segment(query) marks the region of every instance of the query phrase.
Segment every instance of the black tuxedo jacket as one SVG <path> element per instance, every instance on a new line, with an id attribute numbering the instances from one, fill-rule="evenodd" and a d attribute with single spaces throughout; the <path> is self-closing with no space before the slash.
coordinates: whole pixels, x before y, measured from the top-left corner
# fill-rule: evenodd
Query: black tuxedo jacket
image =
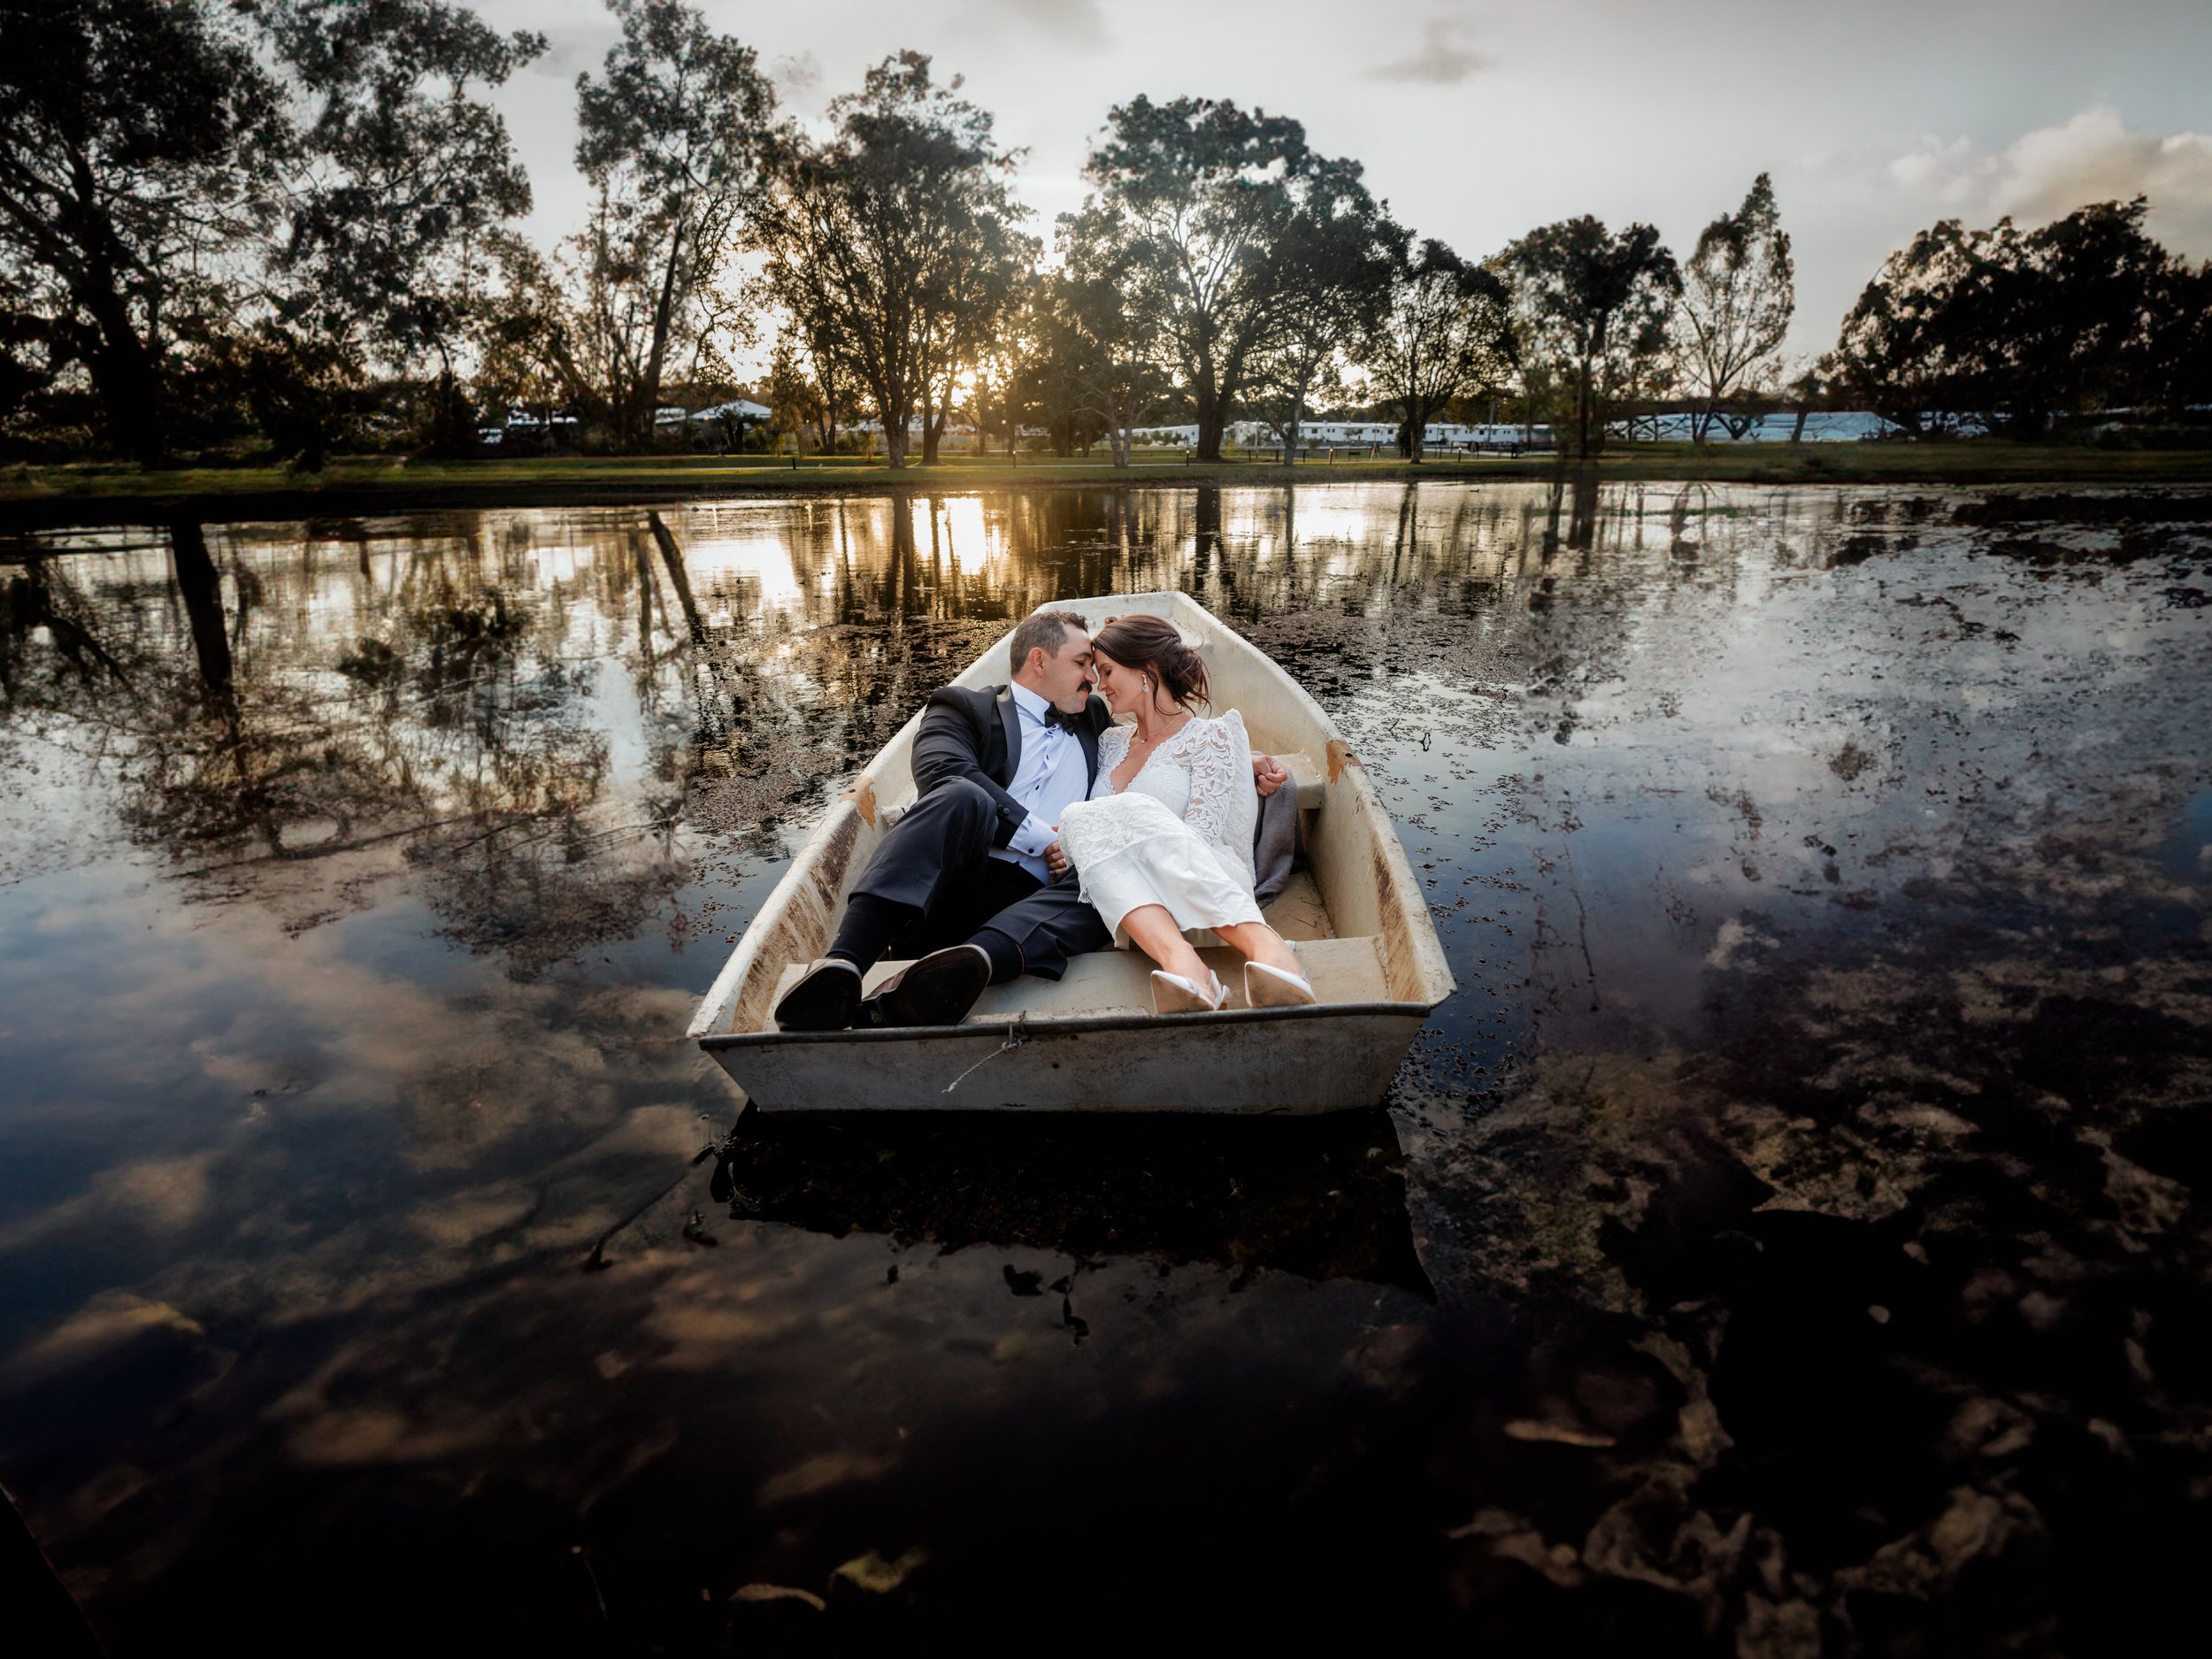
<path id="1" fill-rule="evenodd" d="M 911 767 L 920 796 L 952 779 L 965 779 L 984 787 L 998 805 L 993 844 L 1003 848 L 1029 816 L 1026 810 L 1007 792 L 1020 762 L 1022 733 L 1020 711 L 1006 685 L 979 690 L 948 686 L 930 696 L 912 749 Z M 1094 695 L 1073 727 L 1085 756 L 1087 788 L 1094 784 L 1097 774 L 1100 735 L 1112 718 L 1102 698 Z"/>

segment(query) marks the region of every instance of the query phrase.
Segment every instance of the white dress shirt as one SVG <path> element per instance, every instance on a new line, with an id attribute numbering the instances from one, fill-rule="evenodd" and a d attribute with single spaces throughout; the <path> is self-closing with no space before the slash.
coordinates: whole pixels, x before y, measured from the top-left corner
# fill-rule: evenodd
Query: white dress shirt
<path id="1" fill-rule="evenodd" d="M 1021 749 L 1014 777 L 1007 787 L 1009 794 L 1030 814 L 1004 848 L 994 848 L 990 856 L 1017 864 L 1042 882 L 1050 879 L 1042 854 L 1058 838 L 1055 826 L 1066 807 L 1087 795 L 1087 764 L 1081 743 L 1073 733 L 1048 720 L 1051 706 L 1041 695 L 1018 683 L 1009 687 L 1020 719 Z"/>

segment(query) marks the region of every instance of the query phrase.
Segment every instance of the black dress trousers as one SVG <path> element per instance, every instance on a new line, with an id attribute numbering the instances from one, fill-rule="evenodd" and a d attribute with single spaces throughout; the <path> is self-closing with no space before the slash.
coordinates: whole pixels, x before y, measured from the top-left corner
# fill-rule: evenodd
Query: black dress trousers
<path id="1" fill-rule="evenodd" d="M 889 956 L 902 960 L 970 941 L 987 927 L 1014 943 L 1026 972 L 1054 980 L 1064 976 L 1069 956 L 1109 946 L 1111 938 L 1095 910 L 1079 896 L 1079 883 L 1072 873 L 1043 885 L 1018 864 L 990 856 L 997 826 L 997 803 L 987 791 L 966 780 L 952 779 L 926 794 L 886 834 L 852 890 L 920 912 L 890 945 Z"/>

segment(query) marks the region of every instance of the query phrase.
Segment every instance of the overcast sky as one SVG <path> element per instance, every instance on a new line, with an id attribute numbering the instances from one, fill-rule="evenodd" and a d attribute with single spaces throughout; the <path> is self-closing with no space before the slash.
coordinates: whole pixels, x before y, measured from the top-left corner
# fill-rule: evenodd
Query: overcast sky
<path id="1" fill-rule="evenodd" d="M 1394 7 L 1339 0 L 703 0 L 715 26 L 757 47 L 787 110 L 807 119 L 888 52 L 916 47 L 997 118 L 1002 138 L 1028 150 L 1018 184 L 1041 234 L 1083 198 L 1082 163 L 1111 105 L 1137 95 L 1218 96 L 1300 119 L 1317 150 L 1356 158 L 1401 221 L 1479 257 L 1536 225 L 1580 214 L 1655 223 L 1678 253 L 1763 170 L 1770 173 L 1798 262 L 1797 349 L 1831 345 L 1842 313 L 1888 251 L 1938 218 L 2040 221 L 2089 201 L 2147 193 L 2154 234 L 2197 259 L 2212 256 L 2212 0 L 1411 0 Z M 544 31 L 551 50 L 499 95 L 537 192 L 531 230 L 549 243 L 580 219 L 586 200 L 572 165 L 574 77 L 597 69 L 617 32 L 601 0 L 475 0 L 495 25 Z"/>

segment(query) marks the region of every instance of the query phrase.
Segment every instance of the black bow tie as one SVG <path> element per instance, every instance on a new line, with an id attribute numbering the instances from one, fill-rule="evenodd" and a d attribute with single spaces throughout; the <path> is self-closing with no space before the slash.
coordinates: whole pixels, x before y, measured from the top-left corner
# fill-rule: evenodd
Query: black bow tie
<path id="1" fill-rule="evenodd" d="M 1046 725 L 1057 726 L 1072 733 L 1078 732 L 1081 725 L 1083 717 L 1079 715 L 1068 713 L 1056 706 L 1049 705 L 1043 718 Z"/>

